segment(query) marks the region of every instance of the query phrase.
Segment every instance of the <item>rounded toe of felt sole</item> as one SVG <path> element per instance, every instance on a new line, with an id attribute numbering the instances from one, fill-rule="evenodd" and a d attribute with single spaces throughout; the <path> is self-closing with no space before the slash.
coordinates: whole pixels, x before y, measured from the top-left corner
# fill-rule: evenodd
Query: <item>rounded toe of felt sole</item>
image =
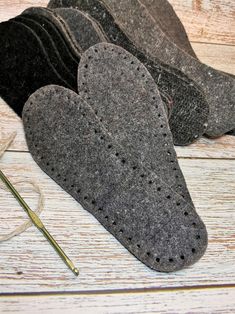
<path id="1" fill-rule="evenodd" d="M 185 268 L 197 262 L 204 254 L 207 248 L 208 238 L 206 227 L 200 218 L 195 212 L 191 213 L 189 211 L 185 211 L 180 218 L 180 214 L 170 220 L 165 227 L 155 236 L 155 247 L 151 252 L 147 252 L 146 263 L 150 268 L 160 272 L 174 272 Z"/>

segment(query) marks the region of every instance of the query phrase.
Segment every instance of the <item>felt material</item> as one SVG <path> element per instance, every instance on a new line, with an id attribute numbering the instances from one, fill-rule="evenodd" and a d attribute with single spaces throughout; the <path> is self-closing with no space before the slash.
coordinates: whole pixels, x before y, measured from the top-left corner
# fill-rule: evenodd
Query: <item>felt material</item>
<path id="1" fill-rule="evenodd" d="M 98 26 L 93 20 L 89 18 L 89 16 L 80 11 L 76 9 L 70 8 L 59 8 L 55 10 L 54 9 L 54 13 L 64 21 L 64 25 L 71 37 L 75 46 L 78 44 L 82 52 L 86 50 L 90 47 L 102 41 L 106 41 L 104 36 Z"/>
<path id="2" fill-rule="evenodd" d="M 125 247 L 141 261 L 155 270 L 167 272 L 174 271 L 194 263 L 204 254 L 207 244 L 207 234 L 205 226 L 193 208 L 189 205 L 163 182 L 159 177 L 138 163 L 134 156 L 131 156 L 119 145 L 115 141 L 104 128 L 92 109 L 80 96 L 69 90 L 58 86 L 47 86 L 34 93 L 27 102 L 24 109 L 23 119 L 28 147 L 38 165 L 87 210 L 95 216 L 107 230 L 113 234 Z M 133 169 L 134 164 L 137 168 Z"/>
<path id="3" fill-rule="evenodd" d="M 78 92 L 88 103 L 93 109 L 99 119 L 108 131 L 111 136 L 142 164 L 147 164 L 153 172 L 157 173 L 170 187 L 189 202 L 192 203 L 183 175 L 179 167 L 175 151 L 173 145 L 173 141 L 164 107 L 156 85 L 150 74 L 142 63 L 136 58 L 122 48 L 108 43 L 101 43 L 90 48 L 82 55 L 78 71 Z"/>
<path id="4" fill-rule="evenodd" d="M 169 121 L 175 144 L 178 145 L 186 145 L 191 143 L 203 134 L 206 128 L 209 111 L 208 105 L 205 100 L 204 96 L 198 88 L 186 77 L 179 72 L 172 68 L 164 66 L 162 63 L 155 60 L 153 61 L 135 47 L 130 40 L 126 37 L 102 3 L 96 0 L 87 0 L 83 1 L 77 0 L 69 0 L 71 1 L 50 2 L 49 6 L 53 7 L 60 6 L 70 7 L 71 6 L 75 7 L 91 15 L 99 24 L 102 28 L 108 40 L 109 41 L 122 47 L 131 53 L 143 62 L 153 77 L 159 88 L 161 95 L 167 96 L 165 98 L 173 100 L 173 107 L 169 109 L 170 115 Z"/>
<path id="5" fill-rule="evenodd" d="M 75 46 L 71 37 L 64 25 L 61 21 L 62 20 L 58 18 L 53 11 L 47 8 L 41 7 L 30 7 L 23 11 L 23 15 L 29 14 L 32 15 L 42 16 L 47 19 L 54 24 L 55 27 L 59 30 L 65 41 L 75 57 L 76 60 L 80 60 L 81 51 L 82 50 L 77 48 L 77 46 Z"/>
<path id="6" fill-rule="evenodd" d="M 30 95 L 39 88 L 52 83 L 68 87 L 63 80 L 58 75 L 54 68 L 51 64 L 40 40 L 32 30 L 23 24 L 11 21 L 0 23 L 0 26 L 0 77 L 0 95 L 13 110 L 20 116 L 21 115 L 24 104 Z"/>
<path id="7" fill-rule="evenodd" d="M 181 71 L 192 79 L 203 89 L 210 108 L 210 115 L 208 121 L 208 126 L 206 134 L 212 137 L 217 137 L 235 128 L 235 79 L 220 72 L 200 62 L 186 53 L 169 40 L 165 34 L 151 16 L 145 6 L 142 5 L 139 0 L 132 0 L 128 1 L 124 0 L 117 1 L 113 0 L 105 0 L 105 3 L 109 5 L 112 12 L 118 14 L 118 24 L 122 29 L 140 49 L 144 48 L 147 54 L 151 56 L 159 59 L 163 62 L 176 68 Z"/>
<path id="8" fill-rule="evenodd" d="M 80 59 L 78 59 L 76 55 L 74 55 L 72 49 L 71 51 L 70 47 L 65 41 L 63 36 L 53 23 L 43 16 L 39 14 L 28 14 L 30 13 L 22 15 L 22 16 L 27 17 L 34 20 L 40 24 L 48 33 L 54 42 L 59 53 L 64 63 L 70 71 L 71 74 L 76 77 L 77 75 L 77 67 L 79 63 Z"/>
<path id="9" fill-rule="evenodd" d="M 184 27 L 181 21 L 174 10 L 171 4 L 166 0 L 139 0 L 148 10 L 156 22 L 169 39 L 169 40 L 173 42 L 180 48 L 184 51 L 192 56 L 192 57 L 197 58 L 197 57 L 189 41 L 188 36 Z"/>
<path id="10" fill-rule="evenodd" d="M 66 66 L 61 58 L 61 57 L 57 49 L 55 44 L 48 33 L 47 32 L 39 23 L 26 17 L 22 16 L 19 16 L 13 19 L 13 20 L 17 22 L 21 23 L 27 26 L 32 29 L 41 41 L 44 48 L 53 67 L 54 67 L 58 74 L 65 83 L 69 87 L 75 91 L 76 91 L 76 77 L 71 74 L 69 69 Z"/>

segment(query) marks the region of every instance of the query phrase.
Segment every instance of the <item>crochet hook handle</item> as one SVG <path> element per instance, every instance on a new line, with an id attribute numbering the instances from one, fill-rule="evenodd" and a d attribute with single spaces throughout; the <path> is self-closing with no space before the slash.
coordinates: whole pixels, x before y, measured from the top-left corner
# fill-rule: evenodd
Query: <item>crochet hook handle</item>
<path id="1" fill-rule="evenodd" d="M 79 272 L 72 262 L 64 252 L 62 249 L 52 236 L 47 230 L 41 220 L 36 214 L 35 212 L 30 209 L 30 208 L 11 183 L 1 170 L 0 171 L 0 177 L 1 179 L 5 184 L 19 203 L 24 209 L 30 218 L 33 223 L 43 234 L 53 247 L 65 263 L 73 272 L 77 277 L 79 273 Z"/>

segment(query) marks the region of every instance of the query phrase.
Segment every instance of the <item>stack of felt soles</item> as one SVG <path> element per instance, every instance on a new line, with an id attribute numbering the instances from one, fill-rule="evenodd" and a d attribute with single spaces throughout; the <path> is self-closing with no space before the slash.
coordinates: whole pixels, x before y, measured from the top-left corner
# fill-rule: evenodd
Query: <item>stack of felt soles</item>
<path id="1" fill-rule="evenodd" d="M 42 169 L 98 219 L 103 226 L 111 233 L 134 255 L 145 264 L 155 270 L 167 272 L 178 270 L 195 263 L 204 253 L 207 245 L 207 233 L 204 225 L 195 210 L 178 164 L 164 106 L 154 81 L 147 69 L 139 60 L 120 47 L 105 43 L 101 43 L 90 48 L 82 55 L 78 71 L 78 85 L 79 95 L 67 88 L 51 85 L 39 89 L 28 99 L 23 112 L 23 121 L 28 145 L 33 157 Z M 133 88 L 132 79 L 138 75 L 138 84 Z"/>
<path id="2" fill-rule="evenodd" d="M 208 127 L 205 133 L 212 137 L 217 137 L 235 128 L 235 82 L 234 77 L 219 72 L 210 67 L 203 64 L 196 59 L 192 57 L 177 46 L 168 38 L 140 0 L 127 1 L 123 0 L 118 1 L 112 0 L 104 0 L 115 17 L 117 22 L 122 29 L 140 49 L 144 50 L 148 54 L 159 59 L 163 62 L 180 70 L 190 78 L 191 78 L 201 87 L 205 94 L 210 108 L 210 115 L 208 121 Z"/>
<path id="3" fill-rule="evenodd" d="M 158 86 L 162 98 L 164 102 L 175 145 L 188 145 L 201 136 L 205 131 L 209 114 L 209 108 L 203 93 L 195 84 L 179 71 L 155 60 L 152 60 L 136 48 L 121 30 L 104 7 L 100 6 L 97 11 L 86 5 L 86 0 L 80 10 L 61 8 L 53 11 L 45 8 L 30 8 L 14 19 L 0 25 L 0 32 L 5 35 L 1 37 L 2 54 L 7 56 L 7 61 L 0 64 L 1 96 L 20 116 L 26 99 L 37 89 L 48 84 L 57 84 L 76 91 L 76 74 L 81 54 L 87 49 L 97 43 L 107 41 L 113 42 L 125 48 L 143 62 L 150 72 Z M 34 51 L 39 51 L 36 60 Z"/>
<path id="4" fill-rule="evenodd" d="M 105 30 L 104 18 L 100 21 L 96 13 L 102 10 L 106 17 L 106 26 L 112 18 L 126 36 L 125 37 L 154 60 L 159 60 L 181 71 L 194 81 L 203 90 L 210 108 L 210 114 L 208 120 L 208 126 L 206 132 L 207 136 L 216 137 L 222 135 L 235 128 L 235 90 L 234 77 L 215 70 L 203 64 L 196 59 L 194 54 L 188 44 L 186 45 L 187 52 L 181 48 L 186 46 L 182 42 L 185 36 L 180 37 L 177 41 L 181 45 L 180 49 L 169 37 L 173 35 L 169 32 L 165 34 L 162 28 L 169 26 L 169 23 L 163 26 L 163 18 L 156 24 L 156 18 L 158 14 L 153 18 L 147 9 L 141 2 L 141 0 L 122 1 L 110 0 L 72 0 L 66 1 L 50 0 L 49 7 L 54 8 L 64 6 L 71 6 L 78 7 L 79 9 L 88 11 L 91 15 L 99 21 L 106 33 L 110 33 L 114 30 L 108 30 L 108 25 Z M 126 45 L 123 42 L 122 46 L 128 50 Z M 168 14 L 172 17 L 172 11 Z M 146 1 L 151 5 L 151 1 Z M 177 21 L 175 16 L 173 20 Z M 121 45 L 118 40 L 116 42 Z"/>
<path id="5" fill-rule="evenodd" d="M 156 1 L 152 0 L 139 0 L 146 8 L 153 18 L 155 23 L 159 24 L 158 25 L 166 35 L 170 41 L 171 41 L 177 46 L 190 55 L 194 58 L 198 58 L 197 57 L 191 45 L 189 40 L 185 29 L 182 23 L 173 8 L 171 4 L 166 0 L 160 0 Z M 231 76 L 233 79 L 235 76 L 231 74 L 220 71 L 223 74 Z M 235 129 L 227 133 L 231 135 L 235 135 Z"/>
<path id="6" fill-rule="evenodd" d="M 162 97 L 165 101 L 169 116 L 169 123 L 173 136 L 175 145 L 186 145 L 191 143 L 201 136 L 206 130 L 209 113 L 209 107 L 202 92 L 193 81 L 181 72 L 169 66 L 167 66 L 157 59 L 152 59 L 138 49 L 129 39 L 124 33 L 115 21 L 103 3 L 97 0 L 89 0 L 82 1 L 74 0 L 72 1 L 50 1 L 49 6 L 53 8 L 60 7 L 68 7 L 72 6 L 77 8 L 90 16 L 99 26 L 105 36 L 107 41 L 113 43 L 122 47 L 138 58 L 147 68 L 156 82 Z M 53 10 L 59 14 L 59 9 Z"/>
<path id="7" fill-rule="evenodd" d="M 80 56 L 82 52 L 91 46 L 105 40 L 101 33 L 95 30 L 92 21 L 81 12 L 77 11 L 75 30 L 72 27 L 72 22 L 68 25 L 54 13 L 45 8 L 30 8 L 12 20 L 0 24 L 0 43 L 1 47 L 0 76 L 0 95 L 12 108 L 20 117 L 22 113 L 23 107 L 29 96 L 39 88 L 49 84 L 57 84 L 71 89 L 77 92 L 77 68 L 80 60 Z"/>

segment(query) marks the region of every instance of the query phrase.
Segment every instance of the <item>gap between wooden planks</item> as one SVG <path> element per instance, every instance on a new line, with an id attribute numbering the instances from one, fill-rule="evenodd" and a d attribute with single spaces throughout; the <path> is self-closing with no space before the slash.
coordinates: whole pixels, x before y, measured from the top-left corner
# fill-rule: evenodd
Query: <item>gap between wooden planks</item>
<path id="1" fill-rule="evenodd" d="M 6 243 L 1 243 L 1 257 L 0 272 L 1 292 L 11 292 L 76 291 L 79 285 L 79 290 L 104 290 L 148 288 L 157 288 L 183 286 L 235 284 L 235 270 L 234 266 L 235 254 L 235 235 L 234 231 L 235 217 L 234 207 L 235 201 L 235 184 L 234 180 L 235 172 L 235 165 L 234 160 L 212 159 L 197 160 L 183 159 L 179 161 L 197 210 L 207 226 L 209 235 L 209 245 L 205 256 L 197 263 L 191 267 L 176 273 L 166 274 L 154 272 L 138 261 L 112 236 L 87 212 L 44 173 L 36 165 L 29 153 L 7 152 L 0 161 L 0 168 L 13 180 L 30 178 L 39 182 L 46 199 L 45 209 L 41 216 L 45 224 L 81 271 L 79 278 L 75 278 L 58 257 L 37 229 L 31 227 L 28 231 Z M 4 220 L 9 221 L 12 228 L 24 219 L 24 214 L 10 194 L 6 196 L 0 189 L 1 207 L 5 209 L 3 219 L 0 223 L 5 224 Z M 34 208 L 37 198 L 30 190 L 23 195 L 30 206 Z M 4 230 L 2 224 L 0 230 Z"/>
<path id="2" fill-rule="evenodd" d="M 179 291 L 171 291 L 171 294 L 165 291 L 153 292 L 148 291 L 136 293 L 132 292 L 128 293 L 112 293 L 71 295 L 49 296 L 34 296 L 26 297 L 20 296 L 8 297 L 1 300 L 0 309 L 5 313 L 12 313 L 14 312 L 27 314 L 31 314 L 33 309 L 33 314 L 64 313 L 93 313 L 100 313 L 104 314 L 117 313 L 127 313 L 131 314 L 152 313 L 198 313 L 202 314 L 207 313 L 234 313 L 235 305 L 235 288 L 219 288 L 217 289 L 203 289 Z"/>

